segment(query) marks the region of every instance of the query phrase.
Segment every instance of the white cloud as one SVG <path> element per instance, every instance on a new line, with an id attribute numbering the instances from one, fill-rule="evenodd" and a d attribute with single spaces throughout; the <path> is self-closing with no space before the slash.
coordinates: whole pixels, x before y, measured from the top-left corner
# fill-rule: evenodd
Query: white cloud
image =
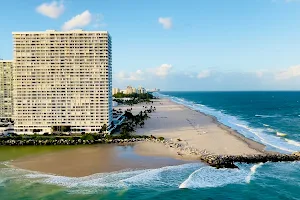
<path id="1" fill-rule="evenodd" d="M 205 70 L 201 71 L 199 74 L 198 72 L 197 78 L 199 79 L 206 78 L 210 76 L 211 76 L 211 71 L 209 70 Z"/>
<path id="2" fill-rule="evenodd" d="M 64 9 L 65 11 L 64 6 L 62 2 L 58 3 L 57 1 L 54 1 L 50 3 L 44 3 L 37 7 L 36 10 L 39 13 L 48 17 L 53 18 L 58 18 L 62 13 L 63 15 Z"/>
<path id="3" fill-rule="evenodd" d="M 286 69 L 282 71 L 275 74 L 275 79 L 278 80 L 285 80 L 296 77 L 300 76 L 300 65 L 295 65 L 297 66 L 293 66 Z"/>
<path id="4" fill-rule="evenodd" d="M 158 67 L 151 70 L 153 72 L 154 72 L 155 75 L 163 78 L 167 76 L 170 72 L 172 68 L 172 65 L 168 64 L 162 64 L 162 65 Z"/>
<path id="5" fill-rule="evenodd" d="M 92 14 L 87 10 L 82 13 L 78 15 L 77 15 L 68 21 L 63 24 L 62 30 L 70 30 L 76 28 L 82 28 L 90 24 L 92 20 Z"/>
<path id="6" fill-rule="evenodd" d="M 136 72 L 132 72 L 128 74 L 124 72 L 120 72 L 116 74 L 116 78 L 122 80 L 128 80 L 135 81 L 144 80 L 144 76 L 143 78 L 144 72 L 141 70 L 137 70 Z"/>
<path id="7" fill-rule="evenodd" d="M 140 69 L 134 72 L 125 72 L 123 71 L 116 73 L 114 77 L 119 80 L 125 81 L 123 80 L 132 81 L 139 81 L 153 78 L 153 76 L 164 78 L 169 75 L 171 68 L 172 70 L 172 65 L 166 64 L 162 64 L 162 65 L 156 68 L 150 68 L 143 70 Z"/>
<path id="8" fill-rule="evenodd" d="M 172 27 L 172 19 L 168 17 L 166 18 L 160 17 L 158 20 L 159 23 L 162 24 L 163 28 L 166 29 L 171 29 Z"/>
<path id="9" fill-rule="evenodd" d="M 271 74 L 275 73 L 269 70 L 264 69 L 258 70 L 254 72 L 251 72 L 255 74 L 257 78 L 262 78 L 266 76 L 273 75 Z"/>
<path id="10" fill-rule="evenodd" d="M 263 77 L 264 73 L 263 71 L 257 71 L 256 74 L 257 77 L 259 78 Z"/>

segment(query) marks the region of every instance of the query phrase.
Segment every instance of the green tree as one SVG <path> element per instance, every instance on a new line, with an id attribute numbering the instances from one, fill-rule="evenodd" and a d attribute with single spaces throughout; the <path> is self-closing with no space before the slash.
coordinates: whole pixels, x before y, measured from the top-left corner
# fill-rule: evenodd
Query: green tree
<path id="1" fill-rule="evenodd" d="M 70 132 L 71 131 L 71 127 L 69 126 L 61 126 L 61 132 Z"/>
<path id="2" fill-rule="evenodd" d="M 52 126 L 51 130 L 52 128 L 52 132 L 57 132 L 58 131 L 58 127 L 56 126 Z"/>
<path id="3" fill-rule="evenodd" d="M 103 126 L 102 124 L 101 131 L 102 132 L 106 132 L 107 130 L 107 125 L 105 123 Z"/>

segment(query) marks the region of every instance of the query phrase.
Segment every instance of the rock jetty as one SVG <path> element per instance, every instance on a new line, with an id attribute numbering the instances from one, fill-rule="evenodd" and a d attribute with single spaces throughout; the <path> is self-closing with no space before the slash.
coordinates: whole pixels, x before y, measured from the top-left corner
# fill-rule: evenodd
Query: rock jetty
<path id="1" fill-rule="evenodd" d="M 179 153 L 180 151 L 180 155 L 184 154 L 191 155 L 197 155 L 201 161 L 213 167 L 220 168 L 238 168 L 234 163 L 255 163 L 276 162 L 283 162 L 300 161 L 300 152 L 296 152 L 292 154 L 280 154 L 268 153 L 252 155 L 235 155 L 237 156 L 229 155 L 215 155 L 205 150 L 199 151 L 198 149 L 194 148 L 175 142 L 168 140 L 151 140 L 155 142 L 160 142 L 164 144 L 166 146 L 170 148 L 175 148 Z"/>
<path id="2" fill-rule="evenodd" d="M 100 144 L 121 143 L 130 143 L 148 140 L 150 141 L 150 139 L 140 138 L 133 138 L 129 139 L 99 139 L 93 140 L 73 139 L 62 139 L 42 140 L 37 140 L 33 139 L 23 140 L 16 140 L 12 139 L 0 141 L 0 145 L 10 146 L 14 146 L 37 145 L 83 145 Z"/>
<path id="3" fill-rule="evenodd" d="M 218 168 L 237 168 L 237 166 L 233 163 L 248 163 L 246 164 L 255 163 L 276 162 L 283 162 L 300 161 L 300 152 L 295 152 L 297 153 L 289 154 L 268 154 L 246 155 L 231 156 L 227 155 L 221 156 L 223 155 L 204 155 L 199 158 L 204 162 L 205 162 L 211 166 Z"/>

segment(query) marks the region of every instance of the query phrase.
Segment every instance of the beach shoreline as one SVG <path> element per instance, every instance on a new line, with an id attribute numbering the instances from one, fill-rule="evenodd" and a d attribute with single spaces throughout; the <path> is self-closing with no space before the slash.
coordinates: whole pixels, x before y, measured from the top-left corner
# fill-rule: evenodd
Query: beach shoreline
<path id="1" fill-rule="evenodd" d="M 265 150 L 266 146 L 263 144 L 248 138 L 243 135 L 239 133 L 235 130 L 228 126 L 218 121 L 216 117 L 209 115 L 206 114 L 199 111 L 197 111 L 213 119 L 214 123 L 218 124 L 219 127 L 227 131 L 228 134 L 232 135 L 238 139 L 244 142 L 248 145 L 248 147 L 256 150 L 262 153 L 273 153 L 270 151 Z"/>
<path id="2" fill-rule="evenodd" d="M 245 137 L 229 127 L 221 123 L 214 117 L 174 102 L 166 98 L 155 99 L 152 104 L 146 103 L 138 104 L 131 106 L 117 106 L 123 110 L 132 109 L 132 113 L 136 114 L 151 106 L 156 108 L 156 112 L 149 113 L 150 118 L 146 120 L 143 128 L 136 128 L 135 135 L 142 135 L 153 136 L 154 139 L 146 139 L 135 143 L 118 144 L 118 148 L 123 146 L 125 151 L 130 147 L 135 155 L 130 155 L 137 158 L 143 157 L 144 164 L 135 161 L 131 163 L 128 160 L 120 158 L 122 151 L 117 151 L 113 148 L 106 148 L 117 144 L 105 144 L 93 145 L 89 147 L 82 147 L 67 151 L 47 154 L 37 156 L 27 157 L 13 161 L 12 164 L 14 167 L 46 173 L 78 177 L 85 176 L 97 173 L 105 173 L 134 168 L 152 168 L 191 162 L 200 162 L 201 158 L 212 155 L 223 156 L 231 156 L 262 155 L 272 153 L 266 150 L 264 145 Z M 167 162 L 158 162 L 153 165 L 147 161 L 149 159 L 162 159 Z M 66 160 L 72 163 L 72 167 L 65 167 L 69 164 Z M 159 137 L 164 137 L 164 140 L 155 139 Z M 71 157 L 77 158 L 75 160 L 69 159 Z M 112 155 L 108 160 L 107 155 Z M 85 165 L 81 162 L 85 159 Z"/>
<path id="3" fill-rule="evenodd" d="M 60 151 L 47 152 L 47 153 L 35 155 L 30 155 L 6 162 L 6 166 L 12 168 L 25 169 L 34 172 L 59 176 L 72 177 L 83 177 L 101 173 L 112 173 L 127 170 L 136 170 L 153 169 L 167 166 L 171 166 L 185 164 L 191 162 L 195 162 L 195 160 L 184 159 L 179 157 L 175 158 L 166 155 L 162 156 L 158 156 L 150 154 L 137 153 L 136 148 L 143 141 L 138 143 L 127 143 L 126 145 L 114 144 L 99 144 L 88 146 L 79 146 L 76 148 L 71 148 Z M 167 148 L 163 151 L 168 152 Z M 153 142 L 144 142 L 148 144 Z"/>
<path id="4" fill-rule="evenodd" d="M 207 117 L 211 118 L 214 121 L 212 122 L 218 125 L 218 127 L 219 127 L 224 130 L 229 134 L 235 137 L 241 141 L 247 144 L 249 148 L 254 149 L 262 153 L 273 153 L 270 151 L 265 150 L 266 146 L 263 144 L 246 137 L 237 131 L 226 125 L 218 121 L 218 120 L 215 116 L 209 115 L 200 111 L 194 110 L 183 105 L 181 105 L 193 111 L 198 112 Z"/>
<path id="5" fill-rule="evenodd" d="M 151 118 L 146 121 L 144 128 L 138 128 L 135 134 L 140 135 L 153 135 L 157 137 L 161 136 L 170 141 L 185 147 L 199 150 L 201 156 L 206 154 L 217 155 L 247 155 L 273 153 L 264 149 L 266 146 L 248 138 L 220 122 L 213 116 L 208 115 L 199 111 L 194 110 L 183 105 L 174 102 L 167 98 L 155 99 L 153 104 L 144 104 L 129 106 L 121 106 L 118 108 L 126 108 L 124 109 L 132 108 L 132 113 L 138 113 L 141 109 L 141 107 L 150 106 L 156 107 L 155 113 L 150 113 Z M 194 140 L 198 137 L 200 128 L 204 132 L 212 132 L 211 136 L 204 136 L 196 141 L 192 141 L 194 136 Z M 176 126 L 184 121 L 189 121 L 191 127 L 193 119 L 198 127 L 193 130 L 185 123 L 181 127 Z M 176 157 L 176 154 L 188 154 L 188 152 L 182 151 L 183 152 L 178 151 L 172 156 Z M 162 120 L 168 121 L 162 125 L 156 125 Z M 171 111 L 171 115 L 165 114 Z M 215 143 L 214 139 L 218 140 L 217 144 Z M 181 141 L 186 141 L 186 144 L 185 144 Z M 174 119 L 174 123 L 170 122 Z M 205 145 L 208 141 L 209 145 Z M 175 124 L 176 128 L 172 127 Z M 174 117 L 175 114 L 178 117 Z M 176 141 L 176 137 L 179 141 Z M 169 120 L 165 119 L 172 118 Z"/>

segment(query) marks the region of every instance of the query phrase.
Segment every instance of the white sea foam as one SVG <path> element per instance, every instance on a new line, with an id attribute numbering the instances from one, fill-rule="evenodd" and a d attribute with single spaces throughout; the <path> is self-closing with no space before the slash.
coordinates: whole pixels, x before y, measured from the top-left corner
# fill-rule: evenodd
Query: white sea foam
<path id="1" fill-rule="evenodd" d="M 276 150 L 280 152 L 287 153 L 291 153 L 296 151 L 300 151 L 299 146 L 292 142 L 286 142 L 283 138 L 276 136 L 268 134 L 265 129 L 255 128 L 250 127 L 247 122 L 241 120 L 234 116 L 229 115 L 222 112 L 206 106 L 201 104 L 201 106 L 190 101 L 184 100 L 183 98 L 179 98 L 171 96 L 166 96 L 158 93 L 159 97 L 168 98 L 173 101 L 177 103 L 181 104 L 194 110 L 196 110 L 212 116 L 216 117 L 218 121 L 230 127 L 246 137 L 254 140 L 261 143 L 265 144 L 269 150 Z M 280 115 L 261 115 L 259 116 L 273 117 L 277 117 Z"/>
<path id="2" fill-rule="evenodd" d="M 244 169 L 217 169 L 209 166 L 205 166 L 197 170 L 190 175 L 185 181 L 180 184 L 179 188 L 183 189 L 186 188 L 191 188 L 189 189 L 196 188 L 218 187 L 221 187 L 230 184 L 241 184 L 245 182 L 245 178 L 248 174 L 248 170 Z"/>
<path id="3" fill-rule="evenodd" d="M 288 143 L 296 146 L 300 147 L 300 142 L 294 141 L 295 140 L 285 139 Z"/>
<path id="4" fill-rule="evenodd" d="M 67 188 L 67 191 L 71 193 L 88 194 L 100 193 L 112 189 L 122 191 L 132 188 L 155 188 L 159 190 L 161 188 L 198 188 L 221 187 L 232 184 L 241 184 L 250 183 L 250 181 L 255 180 L 257 169 L 263 165 L 261 164 L 252 165 L 244 164 L 237 164 L 240 169 L 218 169 L 198 163 L 192 163 L 176 166 L 170 166 L 154 169 L 132 170 L 127 170 L 108 173 L 101 173 L 79 178 L 59 176 L 20 169 L 4 168 L 0 168 L 0 183 L 10 182 L 12 179 L 28 186 L 38 183 L 48 184 L 61 186 Z M 295 174 L 299 171 L 300 162 L 292 162 L 290 163 L 267 163 L 262 166 L 266 166 L 266 170 L 259 171 L 259 177 L 261 178 L 270 177 L 285 181 L 285 176 L 289 180 L 293 180 L 293 184 L 297 184 L 297 177 L 289 176 L 287 174 Z"/>
<path id="5" fill-rule="evenodd" d="M 84 177 L 71 177 L 61 176 L 13 168 L 0 168 L 0 185 L 7 180 L 15 179 L 18 181 L 23 181 L 27 184 L 41 183 L 61 186 L 67 188 L 70 192 L 77 193 L 93 193 L 105 190 L 111 188 L 124 190 L 132 187 L 177 187 L 180 181 L 184 180 L 188 175 L 200 167 L 205 166 L 203 163 L 192 163 L 175 166 L 170 166 L 154 169 L 126 170 L 109 173 L 99 173 Z"/>
<path id="6" fill-rule="evenodd" d="M 195 169 L 205 165 L 201 164 L 194 163 L 196 164 L 187 164 L 176 166 L 168 166 L 160 168 L 154 169 L 149 170 L 131 177 L 122 180 L 120 181 L 126 184 L 126 185 L 133 186 L 139 186 L 150 187 L 154 185 L 167 186 L 176 186 L 175 182 L 178 178 L 180 174 L 189 169 L 189 168 L 194 169 Z"/>
<path id="7" fill-rule="evenodd" d="M 256 114 L 255 117 L 267 118 L 271 118 L 280 117 L 280 115 L 264 115 Z"/>
<path id="8" fill-rule="evenodd" d="M 285 137 L 287 134 L 279 132 L 276 132 L 276 135 L 281 137 Z"/>
<path id="9" fill-rule="evenodd" d="M 259 167 L 263 165 L 263 163 L 261 163 L 253 165 L 250 169 L 250 172 L 246 178 L 246 182 L 249 183 L 250 183 L 251 180 L 256 171 Z"/>
<path id="10" fill-rule="evenodd" d="M 263 124 L 263 126 L 268 127 L 270 126 L 267 124 Z"/>
<path id="11" fill-rule="evenodd" d="M 271 128 L 267 128 L 266 130 L 270 132 L 275 132 L 275 130 Z"/>

